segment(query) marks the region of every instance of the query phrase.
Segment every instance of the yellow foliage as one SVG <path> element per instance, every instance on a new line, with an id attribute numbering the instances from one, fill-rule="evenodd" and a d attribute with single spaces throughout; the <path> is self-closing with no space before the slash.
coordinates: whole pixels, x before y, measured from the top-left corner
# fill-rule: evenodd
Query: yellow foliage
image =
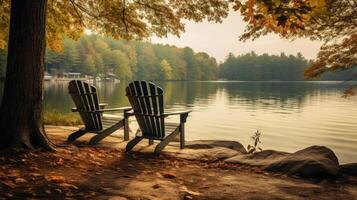
<path id="1" fill-rule="evenodd" d="M 122 0 L 110 0 L 106 1 L 100 0 L 48 0 L 47 7 L 46 40 L 48 47 L 56 51 L 63 50 L 62 39 L 65 35 L 73 39 L 77 39 L 83 34 L 85 29 L 89 29 L 99 33 L 113 36 L 115 38 L 137 39 L 146 38 L 154 34 L 160 37 L 167 36 L 169 32 L 178 36 L 184 29 L 184 25 L 182 19 L 201 21 L 205 19 L 218 22 L 224 17 L 228 15 L 229 2 L 220 0 L 199 0 L 195 1 L 179 0 L 132 1 Z M 10 0 L 1 0 L 0 5 L 0 47 L 4 47 L 4 41 L 7 41 L 7 34 L 9 26 L 9 16 Z"/>

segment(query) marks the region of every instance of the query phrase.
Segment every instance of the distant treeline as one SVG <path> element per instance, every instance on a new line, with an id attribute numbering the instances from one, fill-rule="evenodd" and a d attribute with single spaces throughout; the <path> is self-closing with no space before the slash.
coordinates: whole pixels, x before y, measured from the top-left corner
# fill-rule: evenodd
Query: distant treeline
<path id="1" fill-rule="evenodd" d="M 287 81 L 297 81 L 304 80 L 303 74 L 305 69 L 308 65 L 309 61 L 304 58 L 299 52 L 296 56 L 292 55 L 286 56 L 283 52 L 280 56 L 264 54 L 262 56 L 252 52 L 244 55 L 234 56 L 233 54 L 229 54 L 225 61 L 221 64 L 220 69 L 219 77 L 231 80 L 254 81 L 270 81 L 274 80 Z"/>
<path id="2" fill-rule="evenodd" d="M 217 79 L 218 68 L 216 60 L 205 53 L 196 53 L 190 48 L 179 48 L 167 45 L 152 44 L 147 42 L 117 40 L 107 37 L 103 37 L 95 35 L 83 36 L 79 41 L 74 41 L 70 39 L 64 39 L 64 45 L 63 52 L 55 52 L 51 50 L 47 50 L 46 59 L 47 70 L 52 73 L 65 72 L 80 72 L 84 74 L 93 75 L 113 73 L 120 79 L 124 79 L 128 80 L 135 79 L 160 80 L 212 80 Z"/>
<path id="3" fill-rule="evenodd" d="M 279 56 L 266 54 L 258 55 L 254 52 L 252 52 L 247 54 L 236 56 L 229 54 L 225 61 L 219 66 L 219 78 L 231 80 L 250 81 L 299 81 L 306 80 L 304 76 L 304 71 L 312 61 L 306 60 L 299 52 L 296 56 L 292 55 L 286 55 L 282 52 Z M 337 71 L 333 73 L 324 74 L 320 80 L 355 80 L 357 76 L 357 68 L 353 68 L 345 71 Z"/>
<path id="4" fill-rule="evenodd" d="M 306 60 L 299 52 L 296 56 L 282 54 L 278 56 L 265 54 L 259 55 L 253 52 L 246 54 L 236 56 L 232 54 L 228 55 L 224 62 L 218 65 L 214 58 L 203 52 L 197 53 L 188 47 L 184 48 L 180 48 L 168 45 L 154 44 L 147 42 L 135 41 L 115 40 L 109 37 L 104 37 L 97 35 L 85 35 L 77 41 L 66 38 L 64 39 L 62 52 L 57 52 L 47 49 L 46 56 L 46 70 L 52 74 L 56 74 L 64 72 L 79 72 L 83 74 L 95 76 L 104 75 L 111 73 L 117 76 L 117 78 L 124 80 L 142 79 L 149 80 L 215 80 L 219 78 L 230 80 L 253 81 L 298 81 L 305 80 L 303 73 L 308 66 L 310 61 Z M 344 72 L 324 75 L 321 80 L 349 80 L 352 74 L 357 74 L 357 68 Z M 3 77 L 5 73 L 6 63 L 6 50 L 0 50 L 0 76 Z"/>
<path id="5" fill-rule="evenodd" d="M 46 69 L 49 73 L 54 74 L 65 72 L 79 72 L 83 74 L 95 76 L 100 74 L 105 75 L 109 73 L 115 74 L 118 78 L 128 80 L 135 79 L 158 80 L 217 80 L 218 70 L 216 59 L 203 52 L 197 53 L 188 47 L 184 48 L 179 48 L 168 45 L 152 44 L 148 42 L 117 40 L 112 38 L 95 35 L 86 35 L 75 41 L 68 38 L 64 39 L 62 52 L 57 52 L 47 49 L 46 54 Z M 6 50 L 0 50 L 0 75 L 4 76 L 4 72 L 6 67 Z"/>

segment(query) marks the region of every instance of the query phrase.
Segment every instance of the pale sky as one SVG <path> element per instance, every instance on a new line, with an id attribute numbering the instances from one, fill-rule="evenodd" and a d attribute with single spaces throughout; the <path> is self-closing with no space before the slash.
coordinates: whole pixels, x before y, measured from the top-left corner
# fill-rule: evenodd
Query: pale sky
<path id="1" fill-rule="evenodd" d="M 300 51 L 306 59 L 312 59 L 316 58 L 317 53 L 322 43 L 309 41 L 308 39 L 299 39 L 291 42 L 291 41 L 285 39 L 281 39 L 276 35 L 271 34 L 252 41 L 251 40 L 244 42 L 239 41 L 239 37 L 244 31 L 246 23 L 243 21 L 241 16 L 237 13 L 232 13 L 225 19 L 224 19 L 222 24 L 211 22 L 201 22 L 203 23 L 187 22 L 186 25 L 185 32 L 181 34 L 180 38 L 170 35 L 166 38 L 162 38 L 152 37 L 151 42 L 174 45 L 178 47 L 191 47 L 194 51 L 199 52 L 203 51 L 214 57 L 219 61 L 223 61 L 230 51 L 231 52 L 236 55 L 238 55 L 254 51 L 258 54 L 268 53 L 269 54 L 279 54 L 283 52 L 296 55 Z"/>

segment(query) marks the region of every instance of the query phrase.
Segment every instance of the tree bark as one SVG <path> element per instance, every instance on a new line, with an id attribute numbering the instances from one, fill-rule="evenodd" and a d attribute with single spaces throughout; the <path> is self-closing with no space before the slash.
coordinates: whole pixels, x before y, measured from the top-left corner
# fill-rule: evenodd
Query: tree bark
<path id="1" fill-rule="evenodd" d="M 43 125 L 43 87 L 44 67 L 45 43 L 45 34 L 46 14 L 47 0 L 11 0 L 11 7 L 10 30 L 9 35 L 6 78 L 2 102 L 0 110 L 0 148 L 39 148 L 52 149 L 51 145 L 45 133 Z"/>

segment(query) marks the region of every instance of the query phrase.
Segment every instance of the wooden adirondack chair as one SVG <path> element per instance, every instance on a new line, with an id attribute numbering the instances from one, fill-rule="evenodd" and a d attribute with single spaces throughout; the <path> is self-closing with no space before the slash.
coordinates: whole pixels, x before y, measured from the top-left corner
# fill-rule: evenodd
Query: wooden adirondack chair
<path id="1" fill-rule="evenodd" d="M 159 154 L 163 148 L 179 134 L 180 134 L 180 148 L 183 149 L 185 144 L 185 131 L 184 127 L 188 114 L 192 111 L 187 111 L 168 113 L 164 113 L 163 90 L 157 86 L 153 83 L 144 81 L 134 81 L 127 86 L 126 90 L 126 94 L 134 111 L 127 114 L 135 116 L 141 130 L 142 134 L 141 136 L 137 136 L 127 144 L 126 149 L 127 152 L 131 150 L 135 145 L 143 139 L 149 139 L 149 144 L 152 145 L 154 140 L 160 140 L 161 142 L 156 146 L 155 150 L 155 154 Z M 169 123 L 165 122 L 165 118 L 172 115 L 180 115 L 180 123 Z"/>
<path id="2" fill-rule="evenodd" d="M 89 132 L 98 134 L 90 138 L 89 144 L 93 145 L 96 144 L 107 136 L 124 126 L 124 140 L 129 140 L 129 132 L 127 111 L 131 110 L 131 107 L 113 108 L 105 109 L 106 104 L 99 104 L 96 87 L 93 86 L 85 82 L 78 80 L 71 80 L 69 84 L 68 88 L 76 107 L 71 109 L 74 112 L 78 112 L 85 126 L 85 127 L 73 133 L 68 137 L 68 141 L 73 141 L 76 139 Z M 110 112 L 114 112 L 123 111 L 123 117 L 115 115 L 107 115 L 102 113 Z"/>

